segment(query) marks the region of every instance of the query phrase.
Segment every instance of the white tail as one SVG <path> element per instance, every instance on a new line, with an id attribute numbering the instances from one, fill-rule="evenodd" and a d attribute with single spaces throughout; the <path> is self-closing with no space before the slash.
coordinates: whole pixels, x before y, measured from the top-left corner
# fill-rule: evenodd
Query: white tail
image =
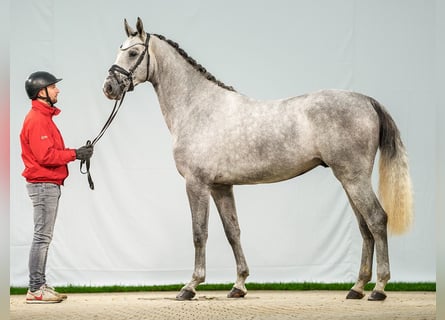
<path id="1" fill-rule="evenodd" d="M 383 208 L 388 216 L 388 228 L 391 234 L 401 234 L 407 231 L 411 225 L 413 220 L 413 200 L 411 180 L 409 172 L 408 157 L 404 146 L 401 140 L 399 131 L 390 115 L 385 110 L 377 101 L 371 99 L 374 108 L 379 115 L 380 123 L 380 150 L 379 175 L 379 197 Z"/>

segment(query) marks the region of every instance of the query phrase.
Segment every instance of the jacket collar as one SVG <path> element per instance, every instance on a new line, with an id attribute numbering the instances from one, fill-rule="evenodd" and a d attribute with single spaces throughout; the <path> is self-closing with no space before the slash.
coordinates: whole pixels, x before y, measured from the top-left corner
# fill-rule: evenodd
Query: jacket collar
<path id="1" fill-rule="evenodd" d="M 51 116 L 60 114 L 61 110 L 54 106 L 55 107 L 52 107 L 41 101 L 37 99 L 36 100 L 32 100 L 32 109 L 36 110 L 46 115 Z"/>

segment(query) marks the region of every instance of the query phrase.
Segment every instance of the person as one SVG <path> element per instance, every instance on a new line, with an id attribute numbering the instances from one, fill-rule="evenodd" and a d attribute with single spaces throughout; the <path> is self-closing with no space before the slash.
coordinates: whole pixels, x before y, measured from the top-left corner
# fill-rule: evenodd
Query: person
<path id="1" fill-rule="evenodd" d="M 62 112 L 56 106 L 59 90 L 56 84 L 62 80 L 45 71 L 39 71 L 31 74 L 25 82 L 25 89 L 28 96 L 31 100 L 31 109 L 25 117 L 20 135 L 22 158 L 25 168 L 22 174 L 27 182 L 27 191 L 33 205 L 34 225 L 34 233 L 29 258 L 29 287 L 26 298 L 26 303 L 54 303 L 64 301 L 68 297 L 58 292 L 46 283 L 46 265 L 49 246 L 52 239 L 61 191 L 61 187 L 68 175 L 68 163 L 77 159 L 82 160 L 87 160 L 93 155 L 93 147 L 89 144 L 76 149 L 65 148 L 64 141 L 57 127 L 52 118 Z"/>

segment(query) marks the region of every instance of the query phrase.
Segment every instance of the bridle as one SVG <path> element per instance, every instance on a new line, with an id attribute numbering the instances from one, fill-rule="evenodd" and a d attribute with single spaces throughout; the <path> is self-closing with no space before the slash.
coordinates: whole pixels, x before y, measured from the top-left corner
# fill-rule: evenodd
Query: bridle
<path id="1" fill-rule="evenodd" d="M 146 33 L 146 38 L 145 43 L 137 43 L 123 49 L 121 47 L 121 51 L 125 51 L 135 46 L 139 45 L 143 45 L 144 49 L 140 55 L 135 63 L 128 71 L 118 65 L 114 64 L 110 67 L 109 72 L 115 79 L 120 85 L 123 90 L 123 95 L 128 91 L 132 91 L 134 88 L 133 79 L 133 75 L 134 71 L 138 68 L 144 58 L 147 52 L 147 62 L 146 77 L 145 81 L 147 81 L 149 76 L 150 55 L 149 55 L 148 51 L 150 35 L 149 33 Z M 117 74 L 118 72 L 126 77 L 123 82 L 119 81 L 119 77 L 118 79 Z M 129 82 L 129 85 L 126 85 L 125 82 Z"/>
<path id="2" fill-rule="evenodd" d="M 145 43 L 137 43 L 120 50 L 125 51 L 137 45 L 143 45 L 144 49 L 133 66 L 128 71 L 118 65 L 114 64 L 109 68 L 109 74 L 113 76 L 122 89 L 122 93 L 120 99 L 116 101 L 111 113 L 103 127 L 97 136 L 91 141 L 87 139 L 86 145 L 90 145 L 94 146 L 100 139 L 111 124 L 123 103 L 126 92 L 134 90 L 133 77 L 134 71 L 138 68 L 146 55 L 147 55 L 146 82 L 149 76 L 150 56 L 148 49 L 149 45 L 150 34 L 146 32 L 146 38 Z M 89 185 L 91 190 L 94 190 L 94 183 L 91 177 L 90 170 L 90 159 L 86 160 L 82 160 L 80 164 L 80 172 L 83 174 L 87 174 Z M 119 73 L 125 76 L 124 81 L 119 81 L 118 73 Z M 82 169 L 85 163 L 86 171 Z"/>

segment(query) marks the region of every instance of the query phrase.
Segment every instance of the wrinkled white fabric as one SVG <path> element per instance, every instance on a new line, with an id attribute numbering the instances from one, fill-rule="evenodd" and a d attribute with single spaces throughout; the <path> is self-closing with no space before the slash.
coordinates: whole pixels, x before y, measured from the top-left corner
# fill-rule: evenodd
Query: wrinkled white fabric
<path id="1" fill-rule="evenodd" d="M 435 281 L 435 216 L 444 193 L 443 172 L 439 159 L 442 138 L 438 124 L 440 93 L 435 81 L 436 57 L 435 35 L 437 30 L 434 1 L 285 1 L 264 2 L 227 0 L 223 2 L 182 1 L 168 2 L 137 0 L 128 5 L 114 2 L 88 1 L 46 0 L 42 1 L 11 1 L 11 148 L 10 281 L 13 286 L 26 286 L 28 279 L 27 264 L 32 235 L 32 207 L 26 193 L 18 136 L 23 119 L 30 105 L 23 88 L 25 77 L 37 70 L 46 70 L 62 78 L 58 105 L 63 111 L 57 122 L 68 147 L 79 147 L 98 133 L 112 108 L 112 103 L 102 93 L 102 83 L 125 37 L 122 19 L 127 18 L 132 26 L 140 15 L 147 31 L 161 34 L 179 43 L 184 50 L 220 80 L 248 96 L 259 99 L 279 99 L 325 88 L 347 89 L 372 96 L 385 105 L 397 123 L 408 152 L 415 197 L 415 220 L 410 233 L 389 239 L 391 271 L 391 281 Z M 90 191 L 85 176 L 78 174 L 78 162 L 69 165 L 70 175 L 63 188 L 58 217 L 47 263 L 47 280 L 54 285 L 143 285 L 187 282 L 192 274 L 194 256 L 190 213 L 183 180 L 176 171 L 171 152 L 171 139 L 151 85 L 142 83 L 129 93 L 116 120 L 95 148 L 91 170 L 97 189 Z M 361 238 L 356 221 L 342 188 L 329 169 L 318 168 L 293 180 L 272 185 L 236 186 L 234 191 L 242 234 L 241 239 L 251 274 L 247 282 L 354 282 L 357 276 L 361 252 Z M 207 282 L 234 282 L 236 275 L 234 259 L 215 208 L 212 203 L 207 250 Z"/>

